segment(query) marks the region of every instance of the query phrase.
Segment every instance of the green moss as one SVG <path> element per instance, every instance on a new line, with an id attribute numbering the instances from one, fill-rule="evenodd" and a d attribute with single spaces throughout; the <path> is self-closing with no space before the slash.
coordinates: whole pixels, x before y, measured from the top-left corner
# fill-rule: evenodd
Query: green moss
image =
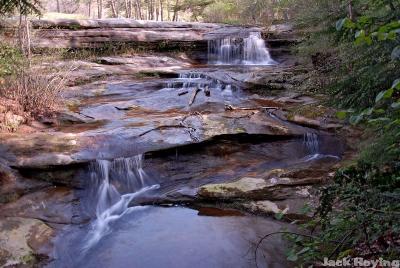
<path id="1" fill-rule="evenodd" d="M 287 116 L 288 119 L 293 119 L 294 116 L 297 115 L 303 116 L 307 118 L 314 119 L 321 117 L 327 114 L 327 108 L 319 104 L 311 104 L 307 105 L 297 106 L 290 110 L 288 115 Z"/>
<path id="2" fill-rule="evenodd" d="M 20 262 L 22 262 L 24 264 L 32 265 L 37 262 L 37 260 L 35 256 L 31 251 L 30 253 L 21 257 L 20 258 Z"/>

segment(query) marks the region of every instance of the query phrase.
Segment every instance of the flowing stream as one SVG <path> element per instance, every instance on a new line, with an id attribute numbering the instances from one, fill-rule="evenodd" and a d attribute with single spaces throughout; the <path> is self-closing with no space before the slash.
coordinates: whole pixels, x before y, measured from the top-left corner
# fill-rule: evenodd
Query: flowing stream
<path id="1" fill-rule="evenodd" d="M 84 169 L 82 177 L 86 182 L 83 189 L 76 190 L 79 201 L 80 212 L 88 218 L 88 222 L 67 226 L 55 242 L 55 259 L 48 267 L 94 267 L 98 268 L 115 267 L 177 268 L 186 267 L 256 267 L 256 260 L 259 267 L 292 267 L 285 259 L 285 242 L 278 236 L 261 245 L 259 256 L 254 260 L 254 243 L 265 234 L 293 228 L 291 225 L 269 218 L 210 208 L 204 213 L 204 207 L 188 206 L 187 197 L 193 198 L 198 188 L 206 184 L 228 182 L 241 178 L 265 178 L 268 171 L 275 169 L 320 167 L 328 162 L 332 163 L 340 159 L 342 151 L 337 140 L 328 135 L 322 135 L 317 131 L 290 123 L 268 111 L 248 111 L 244 109 L 238 114 L 226 112 L 226 107 L 253 107 L 260 104 L 251 100 L 250 95 L 241 85 L 228 80 L 221 81 L 212 76 L 212 71 L 227 69 L 240 73 L 247 66 L 258 65 L 253 68 L 272 68 L 276 64 L 259 32 L 250 32 L 244 37 L 233 36 L 208 42 L 208 59 L 210 71 L 206 72 L 199 68 L 180 71 L 176 78 L 134 82 L 123 85 L 114 84 L 109 87 L 108 95 L 92 97 L 80 111 L 93 118 L 107 121 L 102 131 L 107 132 L 116 140 L 115 144 L 106 148 L 99 158 Z M 178 146 L 156 151 L 144 150 L 144 155 L 131 151 L 133 147 L 139 146 L 131 134 L 134 130 L 136 139 L 147 138 L 150 144 L 165 143 L 176 144 L 177 140 L 190 140 Z M 192 134 L 188 139 L 186 122 L 191 120 L 192 126 L 200 128 L 207 123 L 213 138 L 199 144 Z M 274 136 L 278 128 L 290 129 L 299 134 Z M 125 158 L 112 159 L 111 154 L 123 150 Z M 190 110 L 196 105 L 187 104 L 190 96 L 196 97 L 197 110 Z M 249 119 L 253 115 L 258 128 L 254 127 Z M 163 199 L 162 206 L 155 206 L 157 198 Z M 224 119 L 223 124 L 219 123 L 218 112 Z M 243 127 L 251 131 L 241 133 Z M 164 128 L 153 128 L 163 123 Z M 175 118 L 184 118 L 179 124 Z M 91 134 L 100 132 L 96 128 Z"/>

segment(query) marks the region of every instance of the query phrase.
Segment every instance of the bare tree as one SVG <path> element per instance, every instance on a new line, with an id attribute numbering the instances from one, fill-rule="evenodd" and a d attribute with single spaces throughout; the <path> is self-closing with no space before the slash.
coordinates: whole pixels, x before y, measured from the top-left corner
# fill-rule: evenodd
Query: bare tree
<path id="1" fill-rule="evenodd" d="M 61 13 L 60 5 L 60 1 L 59 3 L 60 0 L 58 0 L 56 1 L 57 7 L 57 12 L 60 13 Z"/>
<path id="2" fill-rule="evenodd" d="M 170 0 L 167 0 L 167 18 L 169 22 L 171 20 L 170 11 Z"/>
<path id="3" fill-rule="evenodd" d="M 163 0 L 160 0 L 160 18 L 162 22 L 164 20 L 164 16 L 163 9 L 164 8 L 163 5 Z"/>
<path id="4" fill-rule="evenodd" d="M 102 11 L 103 5 L 103 4 L 102 0 L 97 0 L 98 14 L 98 18 L 101 19 L 102 17 L 103 9 Z"/>
<path id="5" fill-rule="evenodd" d="M 155 0 L 155 4 L 154 2 L 155 6 L 155 20 L 157 20 L 158 22 L 159 18 L 159 4 L 157 0 Z"/>
<path id="6" fill-rule="evenodd" d="M 179 4 L 179 0 L 176 0 L 174 8 L 173 20 L 172 18 L 173 21 L 178 21 Z"/>
<path id="7" fill-rule="evenodd" d="M 126 18 L 130 18 L 131 16 L 131 0 L 125 0 L 125 8 Z"/>
<path id="8" fill-rule="evenodd" d="M 91 17 L 92 9 L 91 11 L 92 7 L 92 0 L 88 0 L 88 17 L 91 18 Z"/>
<path id="9" fill-rule="evenodd" d="M 141 4 L 140 0 L 136 0 L 135 2 L 136 18 L 142 20 L 143 20 L 143 18 Z"/>
<path id="10" fill-rule="evenodd" d="M 110 0 L 110 4 L 112 12 L 112 16 L 115 18 L 119 17 L 118 16 L 118 10 L 116 9 L 116 5 L 114 1 L 115 0 Z"/>

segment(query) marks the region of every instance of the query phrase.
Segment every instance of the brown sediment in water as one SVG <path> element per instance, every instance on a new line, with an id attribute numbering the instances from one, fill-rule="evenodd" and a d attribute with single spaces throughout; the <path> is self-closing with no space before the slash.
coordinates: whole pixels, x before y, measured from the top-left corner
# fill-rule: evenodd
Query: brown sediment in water
<path id="1" fill-rule="evenodd" d="M 224 217 L 231 216 L 245 216 L 243 213 L 237 210 L 227 209 L 223 209 L 211 207 L 200 207 L 195 209 L 198 210 L 198 215 L 201 216 Z"/>

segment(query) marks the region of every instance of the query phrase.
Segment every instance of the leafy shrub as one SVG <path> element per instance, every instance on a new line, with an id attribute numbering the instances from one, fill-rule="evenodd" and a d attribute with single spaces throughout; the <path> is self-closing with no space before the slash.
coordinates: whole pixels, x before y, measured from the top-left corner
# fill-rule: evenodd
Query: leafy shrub
<path id="1" fill-rule="evenodd" d="M 12 75 L 15 71 L 15 66 L 22 63 L 23 59 L 23 55 L 21 54 L 20 50 L 14 47 L 7 44 L 3 43 L 0 42 L 0 79 L 4 79 L 4 77 L 8 75 Z"/>

